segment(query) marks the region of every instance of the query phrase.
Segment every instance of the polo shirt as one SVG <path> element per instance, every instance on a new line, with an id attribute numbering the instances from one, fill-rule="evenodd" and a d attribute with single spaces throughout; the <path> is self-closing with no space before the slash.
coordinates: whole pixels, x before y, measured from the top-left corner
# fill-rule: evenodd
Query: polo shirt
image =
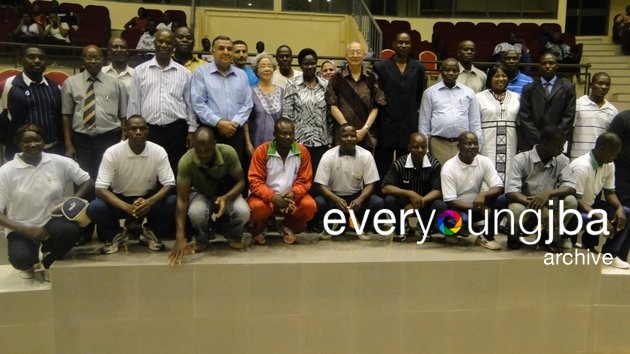
<path id="1" fill-rule="evenodd" d="M 609 163 L 601 165 L 598 164 L 591 151 L 577 158 L 570 163 L 570 167 L 575 180 L 576 197 L 580 199 L 587 205 L 592 206 L 597 196 L 602 189 L 614 191 L 615 187 L 615 170 L 614 163 Z"/>
<path id="2" fill-rule="evenodd" d="M 590 152 L 593 148 L 598 137 L 607 131 L 613 119 L 619 112 L 609 101 L 605 100 L 601 107 L 590 99 L 588 95 L 584 95 L 576 100 L 576 111 L 571 149 L 571 158 L 574 159 L 585 154 Z"/>
<path id="3" fill-rule="evenodd" d="M 113 193 L 129 197 L 144 196 L 156 189 L 156 183 L 159 181 L 161 185 L 175 185 L 175 178 L 168 159 L 166 151 L 160 146 L 147 140 L 145 148 L 140 154 L 136 155 L 129 146 L 128 140 L 124 140 L 112 146 L 105 151 L 99 170 L 95 188 L 100 189 L 107 189 L 111 187 Z"/>
<path id="4" fill-rule="evenodd" d="M 422 196 L 426 195 L 433 190 L 441 190 L 441 177 L 440 179 L 441 166 L 438 160 L 428 154 L 425 155 L 422 162 L 422 166 L 415 167 L 410 153 L 399 158 L 391 165 L 389 170 L 383 180 L 383 186 L 392 185 L 407 190 L 411 190 Z"/>
<path id="5" fill-rule="evenodd" d="M 502 187 L 503 183 L 494 166 L 493 162 L 489 158 L 482 155 L 477 155 L 469 165 L 461 161 L 458 155 L 448 160 L 444 165 L 441 172 L 443 201 L 447 202 L 455 200 L 461 200 L 467 203 L 472 203 L 481 190 L 483 182 L 490 188 L 497 187 Z"/>
<path id="6" fill-rule="evenodd" d="M 71 181 L 77 185 L 87 182 L 90 178 L 88 173 L 82 170 L 74 160 L 60 155 L 42 152 L 42 159 L 38 165 L 34 166 L 26 163 L 21 159 L 22 153 L 16 154 L 15 158 L 0 167 L 0 211 L 4 211 L 9 219 L 25 225 L 36 227 L 42 227 L 49 221 L 51 217 L 48 211 L 54 204 L 60 202 L 64 196 L 64 192 L 67 182 Z"/>
<path id="7" fill-rule="evenodd" d="M 336 146 L 328 150 L 322 157 L 316 173 L 314 181 L 319 184 L 328 186 L 335 195 L 340 196 L 350 196 L 360 192 L 364 186 L 378 181 L 379 177 L 375 162 L 373 157 L 369 151 L 359 146 L 355 146 L 355 152 L 354 156 L 344 155 L 340 157 L 340 147 Z"/>
<path id="8" fill-rule="evenodd" d="M 238 158 L 236 151 L 231 146 L 223 144 L 215 144 L 215 157 L 214 164 L 210 166 L 201 162 L 198 157 L 194 149 L 188 150 L 179 161 L 178 168 L 177 182 L 190 185 L 197 191 L 202 194 L 210 197 L 217 196 L 221 189 L 220 180 L 227 176 L 236 177 L 242 170 L 241 164 Z"/>
<path id="9" fill-rule="evenodd" d="M 531 150 L 520 153 L 515 156 L 508 171 L 506 179 L 505 193 L 519 192 L 527 196 L 531 196 L 536 195 L 542 192 L 551 190 L 565 186 L 575 188 L 575 183 L 569 166 L 570 162 L 569 158 L 562 154 L 551 159 L 545 164 L 541 161 L 535 146 Z"/>

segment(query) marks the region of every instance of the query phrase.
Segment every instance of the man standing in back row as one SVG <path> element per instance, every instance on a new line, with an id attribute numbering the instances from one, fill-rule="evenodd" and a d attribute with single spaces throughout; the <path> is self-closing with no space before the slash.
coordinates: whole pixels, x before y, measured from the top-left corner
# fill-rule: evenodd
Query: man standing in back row
<path id="1" fill-rule="evenodd" d="M 378 146 L 374 154 L 376 164 L 380 176 L 385 176 L 394 158 L 394 152 L 397 159 L 407 153 L 407 141 L 410 135 L 417 130 L 418 111 L 424 89 L 425 71 L 424 66 L 417 60 L 409 56 L 411 49 L 411 39 L 408 33 L 402 32 L 397 35 L 392 45 L 395 55 L 388 60 L 384 60 L 375 64 L 374 69 L 378 76 L 388 104 L 379 109 L 376 124 L 378 131 Z"/>

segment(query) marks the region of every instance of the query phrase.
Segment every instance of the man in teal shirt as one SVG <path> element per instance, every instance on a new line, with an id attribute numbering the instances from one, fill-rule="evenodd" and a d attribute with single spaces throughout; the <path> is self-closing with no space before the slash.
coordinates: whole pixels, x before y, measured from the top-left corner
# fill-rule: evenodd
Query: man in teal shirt
<path id="1" fill-rule="evenodd" d="M 214 238 L 215 223 L 226 213 L 229 225 L 225 229 L 225 235 L 231 248 L 242 248 L 243 229 L 250 216 L 249 206 L 242 197 L 241 193 L 244 187 L 244 174 L 235 150 L 231 146 L 223 144 L 217 144 L 212 130 L 207 127 L 199 127 L 193 136 L 194 148 L 189 150 L 179 162 L 177 180 L 177 201 L 175 217 L 176 223 L 176 243 L 170 256 L 171 264 L 179 263 L 186 252 L 200 251 L 206 248 L 209 240 Z M 194 246 L 187 243 L 185 236 L 186 213 L 190 219 L 191 224 L 196 230 L 198 234 L 195 238 Z"/>

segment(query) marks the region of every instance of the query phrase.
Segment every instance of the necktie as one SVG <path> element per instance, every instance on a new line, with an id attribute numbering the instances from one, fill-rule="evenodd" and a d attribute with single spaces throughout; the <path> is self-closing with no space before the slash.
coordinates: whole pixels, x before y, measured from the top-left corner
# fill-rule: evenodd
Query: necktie
<path id="1" fill-rule="evenodd" d="M 546 95 L 549 96 L 551 92 L 553 86 L 552 85 L 550 82 L 546 82 L 544 85 Z"/>
<path id="2" fill-rule="evenodd" d="M 84 101 L 83 114 L 83 122 L 82 120 L 84 126 L 89 129 L 94 127 L 96 122 L 95 113 L 95 101 L 94 84 L 94 80 L 91 76 L 89 79 L 88 77 L 89 84 Z"/>

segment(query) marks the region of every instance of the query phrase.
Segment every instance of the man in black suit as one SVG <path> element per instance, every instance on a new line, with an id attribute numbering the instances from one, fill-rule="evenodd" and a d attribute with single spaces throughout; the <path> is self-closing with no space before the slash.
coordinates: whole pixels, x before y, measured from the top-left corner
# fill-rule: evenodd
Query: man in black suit
<path id="1" fill-rule="evenodd" d="M 575 115 L 576 99 L 575 86 L 570 82 L 557 76 L 558 62 L 556 56 L 551 53 L 546 53 L 541 56 L 540 67 L 541 77 L 535 79 L 533 83 L 524 86 L 520 102 L 520 108 L 517 119 L 518 143 L 517 149 L 521 152 L 530 150 L 539 141 L 541 129 L 549 125 L 559 126 L 570 144 Z"/>
<path id="2" fill-rule="evenodd" d="M 387 105 L 380 108 L 376 121 L 378 129 L 378 140 L 374 155 L 378 171 L 380 176 L 385 176 L 391 164 L 394 160 L 394 151 L 397 158 L 407 154 L 407 143 L 410 135 L 418 129 L 418 111 L 425 86 L 425 70 L 423 65 L 417 60 L 410 57 L 411 47 L 411 39 L 409 34 L 403 32 L 396 35 L 392 47 L 396 54 L 390 59 L 381 61 L 375 64 L 374 69 L 380 79 L 382 88 L 386 97 Z"/>

